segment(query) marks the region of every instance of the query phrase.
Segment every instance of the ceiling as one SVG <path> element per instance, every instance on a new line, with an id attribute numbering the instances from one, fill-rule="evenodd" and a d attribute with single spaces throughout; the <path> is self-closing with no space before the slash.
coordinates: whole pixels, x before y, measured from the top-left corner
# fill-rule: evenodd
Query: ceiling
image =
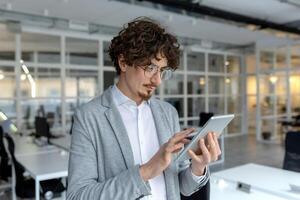
<path id="1" fill-rule="evenodd" d="M 213 41 L 238 45 L 246 45 L 258 41 L 287 42 L 292 40 L 290 39 L 279 37 L 257 30 L 250 30 L 242 26 L 238 26 L 234 24 L 224 23 L 217 21 L 208 20 L 204 18 L 198 18 L 180 13 L 167 12 L 160 9 L 136 5 L 118 1 L 108 0 L 0 0 L 0 9 L 9 12 L 13 11 L 32 14 L 39 16 L 53 17 L 75 21 L 86 22 L 116 27 L 120 27 L 127 22 L 139 16 L 149 16 L 158 20 L 164 25 L 168 27 L 170 31 L 181 37 L 186 37 L 208 41 Z M 201 4 L 204 5 L 262 19 L 267 19 L 273 22 L 280 23 L 288 23 L 300 20 L 300 7 L 285 3 L 280 2 L 280 0 L 253 0 L 249 1 L 243 0 L 200 0 Z M 33 19 L 31 20 L 38 20 L 38 17 Z"/>
<path id="2" fill-rule="evenodd" d="M 281 24 L 285 24 L 291 22 L 300 20 L 300 1 L 298 0 L 291 1 L 285 0 L 250 0 L 252 1 L 246 0 L 202 0 L 202 4 L 211 7 L 236 13 L 269 21 Z M 298 6 L 291 3 L 297 1 L 299 2 Z"/>

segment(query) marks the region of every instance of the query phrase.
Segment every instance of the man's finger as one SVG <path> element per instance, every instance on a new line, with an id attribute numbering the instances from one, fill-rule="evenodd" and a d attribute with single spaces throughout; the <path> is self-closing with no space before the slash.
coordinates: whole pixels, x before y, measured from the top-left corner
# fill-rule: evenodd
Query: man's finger
<path id="1" fill-rule="evenodd" d="M 188 149 L 188 153 L 190 157 L 190 158 L 199 163 L 201 162 L 201 158 L 200 157 L 196 155 L 194 151 L 190 149 L 189 151 Z"/>
<path id="2" fill-rule="evenodd" d="M 215 133 L 213 133 L 214 140 L 217 147 L 217 150 L 218 156 L 221 155 L 221 151 L 220 146 L 218 140 L 217 134 Z"/>
<path id="3" fill-rule="evenodd" d="M 218 156 L 218 152 L 217 147 L 214 140 L 213 135 L 211 132 L 208 136 L 208 143 L 210 147 L 209 150 L 211 158 L 212 162 L 213 161 L 217 160 Z"/>
<path id="4" fill-rule="evenodd" d="M 202 152 L 203 160 L 204 160 L 206 164 L 210 163 L 211 159 L 210 153 L 205 144 L 204 139 L 200 139 L 199 142 L 199 148 L 200 148 Z"/>
<path id="5" fill-rule="evenodd" d="M 188 129 L 175 134 L 172 138 L 171 137 L 169 141 L 171 144 L 175 144 L 179 142 L 183 139 L 187 137 L 190 133 L 194 132 L 195 130 L 194 128 L 190 128 Z"/>

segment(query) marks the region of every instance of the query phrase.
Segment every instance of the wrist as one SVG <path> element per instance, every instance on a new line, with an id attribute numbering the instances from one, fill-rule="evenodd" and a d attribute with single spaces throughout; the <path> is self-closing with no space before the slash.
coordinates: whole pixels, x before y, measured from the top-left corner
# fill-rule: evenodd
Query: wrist
<path id="1" fill-rule="evenodd" d="M 191 170 L 194 175 L 199 176 L 203 176 L 204 175 L 206 166 L 196 166 L 192 164 L 191 166 Z"/>
<path id="2" fill-rule="evenodd" d="M 147 180 L 151 179 L 150 174 L 150 170 L 147 164 L 142 164 L 144 165 L 141 165 L 139 170 L 140 172 L 140 174 L 142 178 L 144 181 L 149 181 Z"/>

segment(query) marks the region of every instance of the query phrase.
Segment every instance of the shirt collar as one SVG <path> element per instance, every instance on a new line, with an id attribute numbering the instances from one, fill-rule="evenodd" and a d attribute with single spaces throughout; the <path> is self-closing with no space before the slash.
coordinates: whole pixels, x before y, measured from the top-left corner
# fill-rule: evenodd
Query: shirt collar
<path id="1" fill-rule="evenodd" d="M 128 104 L 132 104 L 136 106 L 136 102 L 129 98 L 124 94 L 119 89 L 115 84 L 112 88 L 112 93 L 113 99 L 116 105 L 118 106 L 128 103 Z M 150 99 L 146 101 L 143 101 L 141 105 L 145 104 L 143 103 L 148 103 L 146 104 L 150 105 Z"/>

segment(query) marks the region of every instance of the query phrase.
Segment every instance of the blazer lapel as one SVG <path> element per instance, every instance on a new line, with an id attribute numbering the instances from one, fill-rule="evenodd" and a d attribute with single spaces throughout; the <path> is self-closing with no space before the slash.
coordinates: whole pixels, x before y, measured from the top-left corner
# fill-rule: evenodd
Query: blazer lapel
<path id="1" fill-rule="evenodd" d="M 109 108 L 105 113 L 106 117 L 110 124 L 116 137 L 123 155 L 127 168 L 134 165 L 134 159 L 133 154 L 127 132 L 122 120 L 121 116 L 116 106 L 114 105 L 111 93 L 111 89 L 108 89 L 103 95 L 103 104 Z"/>
<path id="2" fill-rule="evenodd" d="M 162 109 L 160 104 L 155 100 L 151 100 L 150 104 L 154 120 L 156 127 L 160 146 L 167 142 L 173 134 L 172 131 L 171 127 L 169 127 L 171 123 L 167 121 L 164 110 Z M 169 167 L 164 171 L 164 175 L 165 179 L 167 196 L 168 199 L 176 199 L 176 197 L 171 196 L 177 193 L 174 190 L 174 185 L 176 185 L 174 177 L 174 172 L 176 172 L 176 166 L 171 163 Z"/>
<path id="3" fill-rule="evenodd" d="M 164 112 L 156 100 L 152 99 L 150 103 L 150 105 L 154 120 L 155 123 L 158 136 L 158 138 L 160 146 L 167 142 L 171 136 L 170 130 L 167 125 L 168 123 L 165 116 L 163 115 L 165 114 Z"/>

